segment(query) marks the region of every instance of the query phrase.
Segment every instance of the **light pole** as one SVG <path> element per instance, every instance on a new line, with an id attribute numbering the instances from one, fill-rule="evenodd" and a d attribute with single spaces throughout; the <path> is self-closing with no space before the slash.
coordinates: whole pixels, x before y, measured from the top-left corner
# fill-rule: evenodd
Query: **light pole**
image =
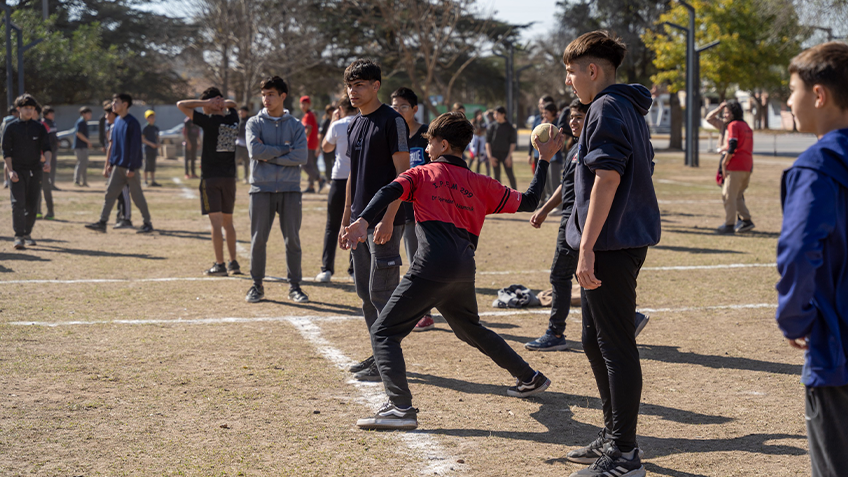
<path id="1" fill-rule="evenodd" d="M 505 80 L 506 106 L 507 112 L 506 119 L 511 124 L 515 124 L 512 119 L 513 105 L 513 70 L 514 66 L 513 62 L 514 58 L 514 47 L 511 41 L 506 40 L 501 43 L 506 47 L 505 55 L 494 51 L 494 55 L 505 59 Z"/>

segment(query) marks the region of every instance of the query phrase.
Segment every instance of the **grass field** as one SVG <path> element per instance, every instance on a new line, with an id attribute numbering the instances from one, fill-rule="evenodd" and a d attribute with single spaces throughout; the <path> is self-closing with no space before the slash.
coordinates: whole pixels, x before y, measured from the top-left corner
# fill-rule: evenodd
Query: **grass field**
<path id="1" fill-rule="evenodd" d="M 286 283 L 268 281 L 265 302 L 252 305 L 243 302 L 250 283 L 246 277 L 207 279 L 201 273 L 213 262 L 208 221 L 199 214 L 198 180 L 184 181 L 181 163 L 161 160 L 157 180 L 166 187 L 145 190 L 157 233 L 147 236 L 110 228 L 105 236 L 82 228 L 99 217 L 105 184 L 95 176 L 103 157 L 93 157 L 89 190 L 71 184 L 73 157 L 61 156 L 55 222 L 38 221 L 33 234 L 38 246 L 14 252 L 8 193 L 0 201 L 0 475 L 91 476 L 145 475 L 352 476 L 460 475 L 465 476 L 567 475 L 583 467 L 565 461 L 566 450 L 593 440 L 602 421 L 597 390 L 580 343 L 580 310 L 573 311 L 566 334 L 572 349 L 555 353 L 530 353 L 522 346 L 545 331 L 548 308 L 505 313 L 490 307 L 497 289 L 516 283 L 546 290 L 559 217 L 551 218 L 538 230 L 528 226 L 529 213 L 489 218 L 478 248 L 478 301 L 484 321 L 554 382 L 546 393 L 522 401 L 505 395 L 512 378 L 480 353 L 457 340 L 438 316 L 436 331 L 412 334 L 404 343 L 414 402 L 421 409 L 417 432 L 362 432 L 353 423 L 373 412 L 382 400 L 382 385 L 353 383 L 343 367 L 370 354 L 370 345 L 352 283 L 343 272 L 331 284 L 304 283 L 310 304 L 288 302 Z M 791 160 L 758 156 L 747 200 L 758 228 L 745 236 L 721 237 L 712 232 L 724 219 L 719 190 L 714 183 L 716 156 L 703 155 L 701 169 L 684 168 L 681 154 L 658 154 L 654 178 L 663 216 L 663 241 L 651 249 L 640 277 L 637 304 L 653 317 L 639 340 L 644 377 L 639 437 L 648 474 L 678 477 L 808 475 L 800 353 L 786 345 L 774 323 L 775 246 L 780 226 L 779 177 Z M 326 207 L 324 193 L 304 195 L 302 236 L 304 276 L 313 278 L 319 271 Z M 235 215 L 242 269 L 249 270 L 248 188 L 239 184 Z M 286 276 L 282 235 L 275 229 L 268 244 L 268 275 Z M 518 165 L 519 187 L 527 187 L 531 173 Z M 337 270 L 344 270 L 345 253 L 337 254 Z"/>

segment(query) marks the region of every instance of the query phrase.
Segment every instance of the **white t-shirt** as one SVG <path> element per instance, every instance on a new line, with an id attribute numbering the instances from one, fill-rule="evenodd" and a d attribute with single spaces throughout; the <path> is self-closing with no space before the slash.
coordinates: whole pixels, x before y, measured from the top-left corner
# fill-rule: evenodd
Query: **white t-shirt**
<path id="1" fill-rule="evenodd" d="M 356 115 L 350 115 L 331 123 L 326 138 L 327 142 L 335 145 L 335 161 L 332 169 L 331 178 L 335 180 L 343 179 L 347 179 L 350 173 L 350 158 L 348 152 L 348 139 L 347 134 L 348 126 Z"/>

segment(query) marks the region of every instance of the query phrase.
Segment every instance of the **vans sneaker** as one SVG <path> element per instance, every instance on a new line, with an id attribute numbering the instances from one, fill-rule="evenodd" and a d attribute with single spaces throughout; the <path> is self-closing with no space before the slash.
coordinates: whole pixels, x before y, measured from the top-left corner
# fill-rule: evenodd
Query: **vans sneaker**
<path id="1" fill-rule="evenodd" d="M 636 311 L 635 318 L 635 323 L 636 327 L 635 330 L 635 337 L 639 337 L 638 336 L 647 324 L 650 318 L 650 316 L 644 314 Z"/>
<path id="2" fill-rule="evenodd" d="M 419 321 L 413 329 L 413 331 L 417 332 L 421 332 L 431 330 L 435 328 L 435 324 L 430 314 L 425 314 Z"/>
<path id="3" fill-rule="evenodd" d="M 520 379 L 516 379 L 516 385 L 508 388 L 507 395 L 513 397 L 518 397 L 522 398 L 531 396 L 545 391 L 552 382 L 537 370 L 533 377 L 530 381 L 525 383 L 520 381 Z"/>
<path id="4" fill-rule="evenodd" d="M 524 345 L 525 348 L 532 351 L 562 351 L 567 349 L 567 343 L 564 335 L 558 337 L 548 329 L 545 334 L 539 338 Z"/>
<path id="5" fill-rule="evenodd" d="M 378 382 L 382 380 L 375 362 L 373 362 L 369 367 L 358 372 L 354 374 L 354 379 L 358 381 L 374 382 Z"/>
<path id="6" fill-rule="evenodd" d="M 587 468 L 571 474 L 572 477 L 646 477 L 646 471 L 644 467 L 641 463 L 640 452 L 636 448 L 632 459 L 626 459 L 616 445 L 612 443 L 607 443 L 604 448 L 603 455 L 599 458 Z"/>
<path id="7" fill-rule="evenodd" d="M 90 224 L 86 224 L 85 227 L 91 230 L 97 231 L 103 233 L 107 232 L 106 222 L 100 221 Z"/>
<path id="8" fill-rule="evenodd" d="M 309 301 L 308 296 L 299 288 L 291 288 L 288 297 L 293 301 L 297 303 L 304 303 Z"/>
<path id="9" fill-rule="evenodd" d="M 416 429 L 418 425 L 417 418 L 418 409 L 412 407 L 404 408 L 400 408 L 387 401 L 373 417 L 361 419 L 357 420 L 357 425 L 360 429 L 369 430 L 411 430 Z"/>
<path id="10" fill-rule="evenodd" d="M 204 271 L 204 275 L 209 276 L 228 276 L 227 270 L 223 263 L 219 264 L 214 262 L 213 265 L 210 269 Z"/>
<path id="11" fill-rule="evenodd" d="M 374 356 L 370 356 L 364 360 L 349 367 L 348 371 L 352 373 L 357 373 L 370 367 L 374 362 Z"/>
<path id="12" fill-rule="evenodd" d="M 240 269 L 239 263 L 235 260 L 233 260 L 227 263 L 227 272 L 231 275 L 241 275 L 242 273 Z"/>
<path id="13" fill-rule="evenodd" d="M 264 299 L 264 287 L 258 286 L 254 284 L 249 290 L 245 298 L 246 301 L 250 303 L 255 303 L 259 302 Z"/>
<path id="14" fill-rule="evenodd" d="M 742 220 L 737 225 L 736 230 L 735 228 L 736 233 L 743 233 L 748 232 L 754 229 L 755 227 L 754 223 L 750 220 Z"/>

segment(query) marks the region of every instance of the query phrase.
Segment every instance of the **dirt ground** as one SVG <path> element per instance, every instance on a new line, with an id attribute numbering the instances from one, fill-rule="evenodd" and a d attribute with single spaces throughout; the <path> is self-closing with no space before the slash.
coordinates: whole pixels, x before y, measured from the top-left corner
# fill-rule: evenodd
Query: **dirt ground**
<path id="1" fill-rule="evenodd" d="M 498 289 L 518 282 L 538 291 L 546 289 L 559 218 L 551 216 L 539 231 L 529 226 L 529 213 L 488 218 L 479 243 L 477 293 L 483 320 L 554 382 L 546 393 L 522 401 L 505 395 L 512 378 L 480 353 L 456 339 L 440 316 L 435 331 L 413 334 L 403 343 L 415 404 L 421 410 L 417 432 L 362 432 L 353 423 L 377 409 L 382 385 L 353 384 L 342 367 L 369 355 L 370 345 L 352 282 L 344 272 L 347 253 L 337 253 L 337 275 L 330 284 L 304 283 L 311 302 L 297 305 L 287 300 L 287 284 L 277 279 L 266 284 L 266 301 L 255 305 L 243 302 L 250 283 L 246 276 L 207 280 L 201 273 L 213 263 L 208 221 L 199 214 L 198 180 L 184 180 L 181 163 L 161 160 L 157 180 L 165 187 L 144 189 L 157 233 L 137 236 L 133 230 L 87 231 L 82 225 L 98 219 L 105 184 L 95 177 L 103 158 L 94 155 L 88 190 L 72 185 L 73 157 L 64 155 L 60 159 L 55 221 L 38 221 L 32 234 L 39 244 L 24 251 L 13 251 L 9 194 L 0 195 L 0 475 L 91 476 L 146 475 L 238 476 L 567 475 L 583 467 L 564 460 L 567 450 L 593 440 L 602 422 L 597 389 L 580 345 L 580 310 L 571 313 L 567 333 L 570 351 L 532 354 L 522 345 L 545 332 L 547 308 L 504 313 L 490 307 Z M 786 345 L 774 322 L 775 246 L 780 227 L 779 178 L 791 159 L 758 156 L 747 200 L 757 226 L 753 233 L 728 237 L 712 233 L 724 218 L 719 188 L 713 183 L 717 156 L 703 154 L 701 169 L 684 168 L 682 154 L 659 153 L 654 178 L 663 218 L 662 243 L 651 249 L 639 280 L 638 304 L 652 319 L 639 338 L 644 380 L 638 435 L 649 475 L 681 477 L 809 475 L 799 353 Z M 304 195 L 302 235 L 304 277 L 314 277 L 319 271 L 326 211 L 326 192 Z M 241 267 L 249 270 L 248 188 L 240 183 L 235 213 Z M 267 273 L 278 278 L 287 275 L 282 235 L 275 230 L 269 240 Z M 517 165 L 520 188 L 531 178 L 527 166 Z M 132 221 L 142 224 L 137 208 Z"/>

